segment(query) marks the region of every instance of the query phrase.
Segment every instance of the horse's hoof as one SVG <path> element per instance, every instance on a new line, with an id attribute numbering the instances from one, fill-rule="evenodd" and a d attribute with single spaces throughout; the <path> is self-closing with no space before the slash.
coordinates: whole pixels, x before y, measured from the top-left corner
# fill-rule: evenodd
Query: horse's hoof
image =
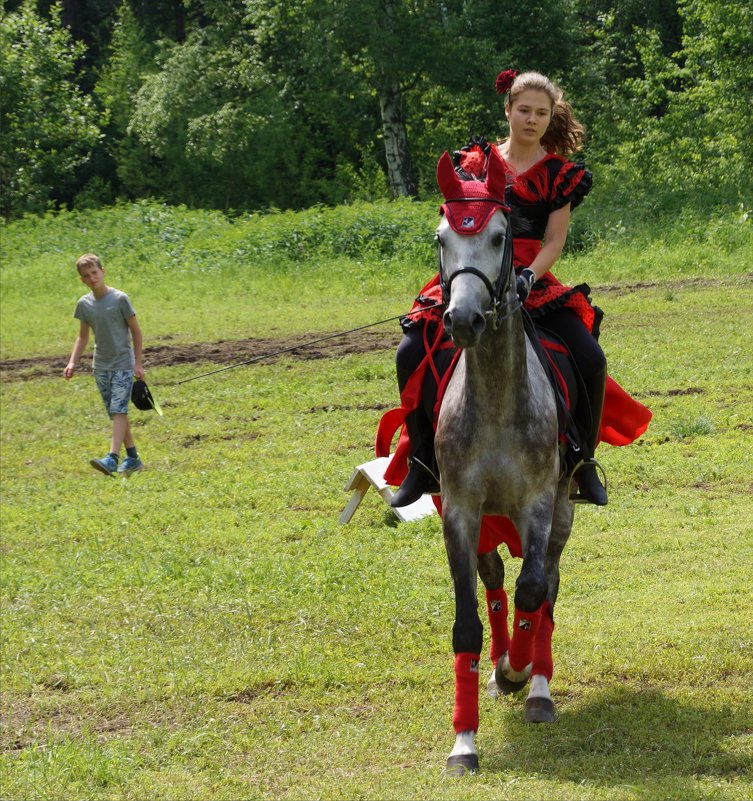
<path id="1" fill-rule="evenodd" d="M 540 696 L 528 697 L 525 702 L 525 721 L 529 723 L 549 723 L 554 722 L 556 718 L 554 703 L 548 698 Z"/>
<path id="2" fill-rule="evenodd" d="M 507 695 L 517 692 L 524 688 L 528 682 L 532 666 L 529 664 L 525 670 L 525 678 L 518 680 L 512 680 L 507 678 L 502 671 L 503 663 L 506 659 L 502 656 L 499 660 L 495 669 L 494 677 L 498 688 L 501 693 Z"/>
<path id="3" fill-rule="evenodd" d="M 459 778 L 463 776 L 467 773 L 474 774 L 478 772 L 479 768 L 478 758 L 477 754 L 463 754 L 448 757 L 444 773 L 448 776 L 455 778 Z"/>

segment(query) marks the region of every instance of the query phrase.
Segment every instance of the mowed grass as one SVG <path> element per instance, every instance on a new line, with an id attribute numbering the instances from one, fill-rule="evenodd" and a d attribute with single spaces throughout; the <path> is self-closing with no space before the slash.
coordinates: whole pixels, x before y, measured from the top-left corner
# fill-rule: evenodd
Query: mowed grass
<path id="1" fill-rule="evenodd" d="M 128 480 L 108 479 L 88 468 L 88 459 L 107 449 L 107 423 L 91 376 L 2 381 L 2 716 L 0 796 L 11 799 L 461 798 L 476 799 L 749 799 L 753 794 L 753 522 L 753 354 L 746 341 L 753 326 L 753 282 L 744 258 L 729 272 L 694 270 L 683 258 L 674 245 L 663 256 L 685 267 L 664 277 L 630 273 L 638 248 L 614 249 L 607 279 L 600 281 L 594 253 L 567 259 L 562 278 L 587 277 L 607 315 L 601 337 L 614 377 L 654 411 L 654 421 L 638 444 L 599 451 L 610 481 L 610 506 L 578 508 L 573 536 L 564 554 L 554 642 L 556 724 L 534 727 L 523 724 L 523 696 L 480 701 L 480 775 L 449 781 L 441 771 L 452 744 L 452 593 L 438 517 L 400 525 L 372 489 L 347 527 L 337 521 L 349 495 L 342 490 L 355 466 L 372 458 L 374 430 L 385 405 L 397 402 L 392 351 L 308 361 L 286 358 L 179 385 L 212 363 L 156 368 L 147 373 L 166 415 L 132 411 L 135 433 L 148 469 Z M 340 298 L 359 298 L 358 269 L 374 277 L 354 324 L 399 312 L 411 298 L 376 282 L 380 264 L 341 259 L 308 266 L 317 289 L 299 289 L 313 310 L 305 326 L 293 313 L 295 297 L 283 297 L 275 324 L 280 334 L 345 329 L 353 312 L 341 310 Z M 272 320 L 275 275 L 237 303 L 216 291 L 218 275 L 195 276 L 177 311 L 156 301 L 171 292 L 171 278 L 124 281 L 113 269 L 112 283 L 152 303 L 144 333 L 197 342 L 186 308 L 196 306 L 221 329 L 226 309 L 240 305 Z M 76 332 L 67 307 L 64 323 L 50 315 L 49 336 L 17 326 L 3 357 L 60 353 L 62 370 Z M 41 303 L 81 293 L 74 277 L 24 292 Z M 2 310 L 22 320 L 24 289 L 6 274 Z M 520 564 L 507 558 L 509 591 Z M 430 275 L 431 265 L 412 264 L 413 276 Z M 238 291 L 238 275 L 228 268 L 227 285 Z M 250 322 L 246 332 L 237 335 L 270 335 Z"/>

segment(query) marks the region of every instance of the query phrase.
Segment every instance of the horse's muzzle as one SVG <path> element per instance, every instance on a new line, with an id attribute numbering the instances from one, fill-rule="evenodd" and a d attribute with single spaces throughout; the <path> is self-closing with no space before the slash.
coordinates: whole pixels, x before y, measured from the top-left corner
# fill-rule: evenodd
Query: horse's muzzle
<path id="1" fill-rule="evenodd" d="M 443 314 L 443 323 L 445 331 L 451 338 L 456 347 L 469 348 L 477 346 L 486 326 L 486 320 L 484 314 L 477 310 L 473 311 L 462 311 L 451 307 Z"/>

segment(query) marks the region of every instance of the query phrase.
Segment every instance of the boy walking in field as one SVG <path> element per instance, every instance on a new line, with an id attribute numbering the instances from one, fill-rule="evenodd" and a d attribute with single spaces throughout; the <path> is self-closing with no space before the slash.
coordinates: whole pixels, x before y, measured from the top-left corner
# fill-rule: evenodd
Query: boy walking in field
<path id="1" fill-rule="evenodd" d="M 77 260 L 76 265 L 82 282 L 90 288 L 91 292 L 80 297 L 73 316 L 80 321 L 80 330 L 69 361 L 64 370 L 64 377 L 70 380 L 87 345 L 90 331 L 94 331 L 95 344 L 93 362 L 94 378 L 112 422 L 112 434 L 110 452 L 100 459 L 90 459 L 91 466 L 109 476 L 116 474 L 126 476 L 143 468 L 130 427 L 128 409 L 134 377 L 143 378 L 142 359 L 142 334 L 129 298 L 126 294 L 105 284 L 104 268 L 96 254 L 84 254 Z M 123 443 L 126 449 L 126 457 L 119 466 L 119 455 Z"/>

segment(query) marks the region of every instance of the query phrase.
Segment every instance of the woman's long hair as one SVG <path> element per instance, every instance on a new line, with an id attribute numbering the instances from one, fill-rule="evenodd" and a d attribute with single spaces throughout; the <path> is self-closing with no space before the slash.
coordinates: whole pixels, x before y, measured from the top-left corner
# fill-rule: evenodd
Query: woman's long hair
<path id="1" fill-rule="evenodd" d="M 541 145 L 549 152 L 562 156 L 566 156 L 580 152 L 584 142 L 585 130 L 582 124 L 575 118 L 573 110 L 569 103 L 563 99 L 563 91 L 543 74 L 531 71 L 519 74 L 514 80 L 507 94 L 506 105 L 511 108 L 520 94 L 527 90 L 543 91 L 549 96 L 552 103 L 552 118 L 541 140 Z"/>

